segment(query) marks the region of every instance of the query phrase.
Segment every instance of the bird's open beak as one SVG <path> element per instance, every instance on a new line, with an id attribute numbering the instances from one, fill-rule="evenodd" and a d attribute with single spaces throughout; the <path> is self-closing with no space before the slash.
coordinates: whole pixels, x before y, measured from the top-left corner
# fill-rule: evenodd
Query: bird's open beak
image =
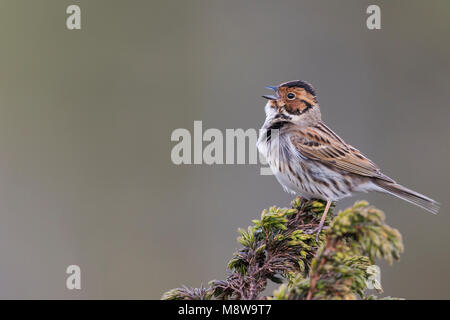
<path id="1" fill-rule="evenodd" d="M 277 100 L 278 98 L 273 95 L 263 95 L 262 97 L 269 100 Z"/>
<path id="2" fill-rule="evenodd" d="M 269 100 L 276 100 L 279 98 L 273 95 L 263 95 L 262 97 Z M 276 92 L 277 92 L 278 88 L 275 86 L 266 86 L 265 88 L 272 90 Z"/>

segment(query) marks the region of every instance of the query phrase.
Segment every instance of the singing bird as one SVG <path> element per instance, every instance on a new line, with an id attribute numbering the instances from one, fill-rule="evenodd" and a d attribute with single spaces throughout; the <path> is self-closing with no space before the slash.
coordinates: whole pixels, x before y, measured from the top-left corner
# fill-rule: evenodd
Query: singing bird
<path id="1" fill-rule="evenodd" d="M 317 237 L 321 230 L 328 211 L 332 202 L 351 196 L 354 192 L 364 192 L 375 191 L 390 194 L 416 205 L 434 214 L 438 214 L 440 203 L 398 184 L 391 178 L 383 174 L 375 164 L 358 150 L 345 142 L 324 123 L 321 118 L 321 113 L 314 88 L 307 82 L 295 80 L 275 86 L 265 87 L 274 91 L 276 95 L 263 95 L 268 101 L 265 107 L 266 118 L 261 131 L 266 133 L 261 135 L 257 143 L 259 151 L 265 156 L 274 174 L 285 191 L 296 194 L 308 199 L 321 199 L 327 201 L 326 206 L 317 229 Z"/>

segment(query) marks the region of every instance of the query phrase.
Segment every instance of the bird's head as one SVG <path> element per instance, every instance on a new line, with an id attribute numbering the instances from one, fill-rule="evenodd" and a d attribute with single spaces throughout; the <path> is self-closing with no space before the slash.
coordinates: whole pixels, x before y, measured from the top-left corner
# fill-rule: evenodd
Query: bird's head
<path id="1" fill-rule="evenodd" d="M 265 87 L 274 91 L 275 95 L 263 95 L 264 98 L 268 99 L 268 102 L 266 106 L 266 116 L 280 117 L 287 119 L 295 123 L 309 125 L 318 121 L 321 120 L 321 116 L 316 94 L 314 88 L 309 83 L 298 80 L 286 82 L 276 86 L 271 86 Z"/>

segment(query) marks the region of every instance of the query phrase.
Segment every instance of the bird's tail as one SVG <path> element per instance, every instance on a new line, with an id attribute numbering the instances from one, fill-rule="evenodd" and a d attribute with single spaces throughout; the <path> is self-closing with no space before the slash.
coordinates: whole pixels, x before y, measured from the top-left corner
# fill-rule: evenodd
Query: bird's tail
<path id="1" fill-rule="evenodd" d="M 395 183 L 389 182 L 382 180 L 375 180 L 374 183 L 388 193 L 404 200 L 420 207 L 434 214 L 438 214 L 440 207 L 440 203 L 421 194 L 411 190 L 401 185 Z"/>

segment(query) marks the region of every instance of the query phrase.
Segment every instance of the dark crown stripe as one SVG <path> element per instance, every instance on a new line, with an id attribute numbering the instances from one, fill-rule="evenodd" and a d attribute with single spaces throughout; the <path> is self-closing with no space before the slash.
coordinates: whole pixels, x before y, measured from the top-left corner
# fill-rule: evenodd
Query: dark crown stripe
<path id="1" fill-rule="evenodd" d="M 315 90 L 312 85 L 304 81 L 298 80 L 294 80 L 292 81 L 286 82 L 280 85 L 279 87 L 289 87 L 287 88 L 294 87 L 299 87 L 305 89 L 306 91 L 314 96 L 316 96 L 316 94 Z"/>

